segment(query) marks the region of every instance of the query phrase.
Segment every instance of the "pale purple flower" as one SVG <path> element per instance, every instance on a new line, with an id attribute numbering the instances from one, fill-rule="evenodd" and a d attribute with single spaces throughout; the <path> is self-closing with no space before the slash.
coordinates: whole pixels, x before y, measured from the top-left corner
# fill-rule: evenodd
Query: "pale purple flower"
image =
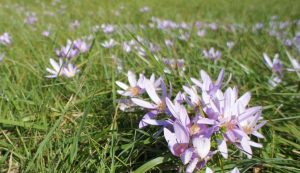
<path id="1" fill-rule="evenodd" d="M 132 48 L 131 50 L 131 45 L 129 43 L 125 42 L 123 42 L 122 47 L 124 51 L 124 52 L 128 53 L 131 52 Z"/>
<path id="2" fill-rule="evenodd" d="M 197 36 L 202 37 L 204 37 L 206 34 L 206 30 L 204 29 L 200 30 L 197 31 Z"/>
<path id="3" fill-rule="evenodd" d="M 264 26 L 264 24 L 262 23 L 256 23 L 253 27 L 253 31 L 255 31 L 262 30 Z"/>
<path id="4" fill-rule="evenodd" d="M 112 57 L 111 57 L 113 61 L 113 62 L 117 67 L 117 72 L 122 72 L 123 70 L 124 69 L 122 60 L 117 57 L 116 55 L 112 55 Z"/>
<path id="5" fill-rule="evenodd" d="M 227 47 L 230 49 L 232 49 L 234 47 L 235 43 L 233 41 L 230 41 L 226 42 Z"/>
<path id="6" fill-rule="evenodd" d="M 35 24 L 38 20 L 35 13 L 31 12 L 29 13 L 27 13 L 26 16 L 25 22 L 30 25 L 31 25 Z"/>
<path id="7" fill-rule="evenodd" d="M 84 53 L 88 52 L 91 46 L 91 44 L 87 43 L 88 42 L 82 39 L 76 39 L 75 41 L 74 39 L 73 45 L 74 49 L 78 49 L 80 53 Z"/>
<path id="8" fill-rule="evenodd" d="M 0 36 L 0 44 L 7 46 L 12 44 L 12 40 L 10 34 L 6 32 L 1 35 Z"/>
<path id="9" fill-rule="evenodd" d="M 211 59 L 216 61 L 217 60 L 221 57 L 221 52 L 217 50 L 216 50 L 212 47 L 207 51 L 208 50 L 203 50 L 203 56 L 206 58 Z"/>
<path id="10" fill-rule="evenodd" d="M 280 59 L 279 60 L 279 55 L 277 54 L 274 55 L 274 58 L 272 62 L 270 58 L 266 53 L 263 53 L 263 55 L 264 61 L 268 68 L 274 72 L 280 74 L 282 73 L 283 69 L 283 65 Z"/>
<path id="11" fill-rule="evenodd" d="M 75 76 L 80 70 L 74 65 L 70 63 L 69 63 L 65 65 L 62 70 L 63 70 L 63 75 L 68 78 L 71 78 Z"/>
<path id="12" fill-rule="evenodd" d="M 47 68 L 46 67 L 47 72 L 51 73 L 45 77 L 49 78 L 56 78 L 62 75 L 63 73 L 63 61 L 60 57 L 58 64 L 54 59 L 50 58 L 50 60 L 49 60 L 51 65 L 53 69 Z"/>
<path id="13" fill-rule="evenodd" d="M 149 112 L 145 114 L 145 115 L 141 121 L 140 120 L 139 128 L 142 128 L 148 125 L 153 125 L 164 126 L 170 123 L 169 122 L 168 120 L 158 120 L 156 119 L 158 114 L 161 113 L 167 113 L 168 111 L 167 107 L 166 106 L 166 98 L 169 98 L 171 95 L 171 89 L 169 94 L 167 93 L 167 89 L 165 83 L 160 79 L 161 90 L 162 92 L 161 97 L 159 97 L 156 90 L 155 84 L 154 82 L 147 79 L 145 79 L 143 83 L 146 91 L 148 95 L 151 99 L 153 103 L 137 98 L 133 98 L 131 99 L 133 103 L 144 108 L 149 110 Z"/>
<path id="14" fill-rule="evenodd" d="M 60 50 L 58 49 L 56 49 L 56 55 L 60 58 L 64 57 L 65 58 L 69 59 L 70 60 L 79 54 L 79 50 L 74 48 L 73 43 L 71 40 L 67 40 L 67 42 L 66 46 L 62 46 Z"/>
<path id="15" fill-rule="evenodd" d="M 147 6 L 145 6 L 141 8 L 138 10 L 142 13 L 146 13 L 150 11 L 150 8 Z"/>
<path id="16" fill-rule="evenodd" d="M 80 22 L 78 20 L 74 20 L 76 21 L 72 21 L 69 25 L 69 28 L 72 29 L 76 29 L 80 27 Z"/>
<path id="17" fill-rule="evenodd" d="M 292 66 L 292 68 L 288 68 L 287 70 L 289 71 L 296 72 L 300 78 L 300 64 L 297 59 L 293 58 L 287 51 L 287 54 Z"/>
<path id="18" fill-rule="evenodd" d="M 171 47 L 173 47 L 174 43 L 170 40 L 166 39 L 168 40 L 164 40 L 165 45 L 170 48 Z"/>
<path id="19" fill-rule="evenodd" d="M 145 78 L 143 74 L 140 74 L 138 79 L 136 79 L 136 75 L 131 71 L 129 70 L 127 74 L 129 83 L 129 85 L 126 84 L 122 82 L 118 81 L 116 81 L 116 83 L 119 87 L 123 89 L 124 90 L 117 90 L 117 93 L 121 95 L 126 96 L 135 97 L 141 94 L 145 91 L 144 86 L 144 82 Z"/>
<path id="20" fill-rule="evenodd" d="M 291 40 L 290 39 L 286 39 L 285 41 L 284 39 L 284 45 L 288 47 L 292 47 L 293 44 Z"/>
<path id="21" fill-rule="evenodd" d="M 117 42 L 113 39 L 112 38 L 110 39 L 105 41 L 100 44 L 105 48 L 109 49 L 112 48 L 117 45 Z"/>
<path id="22" fill-rule="evenodd" d="M 102 30 L 105 34 L 109 34 L 114 32 L 115 30 L 115 26 L 110 24 L 102 24 L 101 26 Z"/>
<path id="23" fill-rule="evenodd" d="M 49 37 L 50 35 L 50 31 L 46 30 L 42 32 L 42 35 L 45 37 Z"/>
<path id="24" fill-rule="evenodd" d="M 214 82 L 213 82 L 208 74 L 203 70 L 200 71 L 200 75 L 201 79 L 200 80 L 194 79 L 196 78 L 191 78 L 191 81 L 203 91 L 204 91 L 210 94 L 211 95 L 215 93 L 216 91 L 220 89 L 224 78 L 224 69 L 222 69 L 219 74 L 217 80 Z"/>

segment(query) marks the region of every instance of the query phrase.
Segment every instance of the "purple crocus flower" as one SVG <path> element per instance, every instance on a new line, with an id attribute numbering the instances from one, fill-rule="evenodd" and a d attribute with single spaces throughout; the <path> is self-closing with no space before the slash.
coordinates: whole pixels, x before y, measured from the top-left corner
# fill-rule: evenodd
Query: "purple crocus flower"
<path id="1" fill-rule="evenodd" d="M 277 54 L 275 54 L 273 61 L 273 63 L 271 60 L 269 56 L 265 53 L 263 53 L 263 55 L 264 61 L 268 68 L 272 70 L 274 72 L 280 74 L 282 74 L 283 69 L 283 65 L 280 59 L 279 60 L 279 55 Z"/>
<path id="2" fill-rule="evenodd" d="M 25 20 L 26 23 L 30 25 L 31 25 L 35 24 L 38 20 L 35 13 L 31 12 L 26 14 L 27 18 Z"/>
<path id="3" fill-rule="evenodd" d="M 115 26 L 110 24 L 102 24 L 101 26 L 102 30 L 105 34 L 109 34 L 114 32 L 115 30 Z"/>
<path id="4" fill-rule="evenodd" d="M 112 38 L 108 40 L 103 42 L 103 43 L 100 44 L 105 48 L 109 49 L 112 48 L 117 45 L 117 42 L 113 39 Z"/>
<path id="5" fill-rule="evenodd" d="M 238 99 L 237 88 L 228 88 L 223 95 L 221 91 L 216 92 L 215 97 L 211 97 L 205 92 L 203 92 L 203 96 L 202 98 L 204 107 L 204 111 L 210 119 L 215 120 L 214 126 L 224 129 L 223 137 L 224 139 L 218 141 L 218 148 L 224 158 L 228 158 L 228 153 L 227 148 L 226 141 L 233 143 L 244 152 L 251 159 L 252 153 L 251 146 L 259 147 L 260 145 L 250 140 L 248 134 L 255 134 L 260 136 L 257 131 L 264 123 L 257 125 L 256 124 L 260 118 L 261 107 L 254 107 L 248 108 L 247 106 L 249 102 L 251 97 L 250 93 L 246 93 Z M 202 123 L 207 124 L 207 121 Z"/>
<path id="6" fill-rule="evenodd" d="M 144 86 L 144 82 L 145 78 L 143 74 L 140 74 L 140 76 L 138 80 L 136 79 L 136 75 L 131 71 L 129 70 L 127 75 L 130 86 L 129 86 L 122 82 L 118 81 L 116 81 L 116 83 L 119 87 L 123 89 L 124 90 L 117 90 L 118 94 L 125 96 L 135 97 L 141 94 L 145 91 Z"/>
<path id="7" fill-rule="evenodd" d="M 166 98 L 172 97 L 171 96 L 171 89 L 169 95 L 167 92 L 166 86 L 164 82 L 160 79 L 162 92 L 162 96 L 160 98 L 158 95 L 155 88 L 155 84 L 146 78 L 144 81 L 144 86 L 146 91 L 148 95 L 154 103 L 151 103 L 147 101 L 137 98 L 131 98 L 132 102 L 139 106 L 140 106 L 149 110 L 149 111 L 143 118 L 140 123 L 139 127 L 142 128 L 148 125 L 159 125 L 159 126 L 163 125 L 168 125 L 170 121 L 166 120 L 157 120 L 155 119 L 159 113 L 167 113 L 168 115 L 168 110 L 166 106 Z"/>
<path id="8" fill-rule="evenodd" d="M 0 44 L 7 46 L 11 45 L 12 44 L 12 40 L 10 34 L 6 32 L 1 35 L 0 36 Z"/>
<path id="9" fill-rule="evenodd" d="M 227 47 L 230 49 L 232 49 L 234 47 L 235 43 L 233 41 L 230 41 L 226 42 Z"/>
<path id="10" fill-rule="evenodd" d="M 221 52 L 217 50 L 216 50 L 212 47 L 208 50 L 210 51 L 204 50 L 203 51 L 203 56 L 206 58 L 211 59 L 216 61 L 217 60 L 221 57 Z"/>
<path id="11" fill-rule="evenodd" d="M 142 13 L 146 13 L 150 11 L 150 8 L 147 6 L 145 6 L 141 8 L 138 10 Z"/>
<path id="12" fill-rule="evenodd" d="M 81 39 L 78 39 L 74 40 L 73 44 L 73 48 L 76 49 L 78 49 L 80 53 L 84 53 L 88 52 L 91 46 L 91 45 L 86 42 L 85 40 Z"/>
<path id="13" fill-rule="evenodd" d="M 215 93 L 219 88 L 220 90 L 223 81 L 224 75 L 224 69 L 222 69 L 219 74 L 217 79 L 216 82 L 213 82 L 208 74 L 203 70 L 200 71 L 201 81 L 194 78 L 191 78 L 191 80 L 196 86 L 200 87 L 202 91 L 206 91 L 207 92 L 211 95 Z"/>
<path id="14" fill-rule="evenodd" d="M 60 50 L 58 49 L 56 49 L 56 53 L 59 58 L 66 58 L 70 60 L 79 54 L 79 50 L 74 48 L 73 43 L 71 40 L 67 40 L 67 42 L 66 46 L 62 46 Z"/>

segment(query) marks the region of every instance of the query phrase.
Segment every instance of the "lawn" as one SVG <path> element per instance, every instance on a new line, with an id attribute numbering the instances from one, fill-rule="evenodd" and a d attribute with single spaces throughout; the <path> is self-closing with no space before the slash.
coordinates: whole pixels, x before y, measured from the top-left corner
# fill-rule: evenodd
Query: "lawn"
<path id="1" fill-rule="evenodd" d="M 141 128 L 141 121 L 148 110 L 136 103 L 141 100 L 155 100 L 151 91 L 154 81 L 148 80 L 153 73 L 160 84 L 153 89 L 160 94 L 164 91 L 163 82 L 169 90 L 172 85 L 173 95 L 166 97 L 172 102 L 179 91 L 183 94 L 184 105 L 190 118 L 200 116 L 209 117 L 203 85 L 196 87 L 200 101 L 196 111 L 188 101 L 191 96 L 183 86 L 190 88 L 200 78 L 199 71 L 204 70 L 214 82 L 224 68 L 223 86 L 214 86 L 219 92 L 207 87 L 207 93 L 231 93 L 226 89 L 236 87 L 239 97 L 248 92 L 251 93 L 251 100 L 245 108 L 260 106 L 256 113 L 262 116 L 257 121 L 267 123 L 257 131 L 265 138 L 257 138 L 251 134 L 251 140 L 261 144 L 261 147 L 252 147 L 251 153 L 243 151 L 246 147 L 239 141 L 229 141 L 227 126 L 215 125 L 221 128 L 210 135 L 210 151 L 216 150 L 211 159 L 203 151 L 205 147 L 198 149 L 194 147 L 197 157 L 208 161 L 204 167 L 198 165 L 193 172 L 208 172 L 207 167 L 216 172 L 230 172 L 236 167 L 241 172 L 263 173 L 267 172 L 300 173 L 300 0 L 243 0 L 188 0 L 142 0 L 123 1 L 111 0 L 75 0 L 71 1 L 55 0 L 43 1 L 25 0 L 1 0 L 0 5 L 0 172 L 7 173 L 30 172 L 148 172 L 186 172 L 192 161 L 184 165 L 179 156 L 170 151 L 170 138 L 166 137 L 167 132 L 174 131 L 177 118 L 170 105 L 165 103 L 162 123 L 172 123 L 167 125 L 151 125 Z M 120 82 L 128 84 L 128 77 L 134 73 L 141 79 L 143 86 L 127 88 L 129 95 L 121 91 Z M 222 137 L 227 142 L 228 154 L 226 160 L 216 141 Z M 198 131 L 215 126 L 200 124 Z M 195 140 L 185 143 L 189 146 L 195 146 Z M 225 99 L 220 99 L 215 101 L 222 105 Z M 209 104 L 216 97 L 210 96 Z M 188 130 L 191 134 L 192 129 L 188 124 Z M 236 123 L 233 128 L 241 128 Z M 233 96 L 235 89 L 230 89 Z M 220 116 L 227 114 L 221 111 Z M 220 123 L 218 118 L 214 123 Z"/>

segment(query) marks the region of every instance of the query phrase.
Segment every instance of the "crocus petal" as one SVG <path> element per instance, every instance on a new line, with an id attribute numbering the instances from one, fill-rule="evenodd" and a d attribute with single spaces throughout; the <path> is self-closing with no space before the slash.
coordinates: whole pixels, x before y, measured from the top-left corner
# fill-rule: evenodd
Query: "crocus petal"
<path id="1" fill-rule="evenodd" d="M 243 137 L 240 143 L 244 153 L 247 155 L 248 159 L 251 159 L 252 157 L 252 152 L 248 139 L 244 138 Z"/>
<path id="2" fill-rule="evenodd" d="M 174 125 L 174 130 L 176 137 L 177 138 L 179 143 L 189 143 L 189 134 L 186 128 L 182 126 L 182 124 L 177 121 L 175 121 L 173 127 Z"/>
<path id="3" fill-rule="evenodd" d="M 219 88 L 221 87 L 223 79 L 224 79 L 224 70 L 223 68 L 220 72 L 216 82 L 215 83 L 216 87 Z"/>
<path id="4" fill-rule="evenodd" d="M 132 87 L 136 86 L 137 82 L 136 80 L 136 76 L 133 72 L 129 70 L 128 73 L 128 80 L 131 87 Z"/>
<path id="5" fill-rule="evenodd" d="M 213 171 L 208 167 L 206 167 L 205 173 L 213 173 Z"/>
<path id="6" fill-rule="evenodd" d="M 262 144 L 251 141 L 249 141 L 250 146 L 252 146 L 258 148 L 262 148 L 264 146 Z"/>
<path id="7" fill-rule="evenodd" d="M 196 167 L 198 162 L 198 158 L 193 158 L 195 159 L 192 159 L 190 163 L 188 165 L 186 169 L 186 173 L 192 173 Z"/>
<path id="8" fill-rule="evenodd" d="M 162 128 L 164 129 L 164 136 L 167 142 L 168 142 L 168 146 L 170 150 L 173 155 L 177 155 L 176 154 L 174 150 L 174 146 L 176 143 L 176 138 L 175 134 L 170 131 L 170 130 L 166 128 Z"/>
<path id="9" fill-rule="evenodd" d="M 127 90 L 129 88 L 128 85 L 125 84 L 125 83 L 118 81 L 116 81 L 116 84 L 121 88 L 124 90 Z"/>
<path id="10" fill-rule="evenodd" d="M 218 145 L 218 149 L 223 157 L 226 159 L 228 158 L 228 152 L 227 145 L 225 140 L 217 140 Z"/>
<path id="11" fill-rule="evenodd" d="M 191 78 L 191 81 L 196 85 L 201 88 L 203 87 L 203 84 L 198 80 L 194 78 Z"/>
<path id="12" fill-rule="evenodd" d="M 154 86 L 153 83 L 146 79 L 147 80 L 144 80 L 145 87 L 146 91 L 151 99 L 157 104 L 160 104 L 161 102 L 161 100 L 157 94 Z"/>
<path id="13" fill-rule="evenodd" d="M 201 159 L 202 157 L 202 159 L 206 157 L 210 150 L 211 144 L 210 140 L 209 138 L 201 137 L 200 136 L 198 137 L 193 138 L 193 146 L 195 147 L 196 151 L 200 157 Z"/>
<path id="14" fill-rule="evenodd" d="M 159 126 L 166 126 L 171 124 L 166 120 L 162 120 L 148 119 L 143 119 L 143 123 L 144 122 L 150 125 Z"/>
<path id="15" fill-rule="evenodd" d="M 263 56 L 265 64 L 271 69 L 272 69 L 273 65 L 273 63 L 272 63 L 270 58 L 269 57 L 266 53 L 263 53 Z"/>
<path id="16" fill-rule="evenodd" d="M 180 157 L 184 165 L 185 165 L 189 162 L 190 162 L 191 159 L 193 154 L 193 149 L 190 148 L 186 150 L 185 151 Z"/>
<path id="17" fill-rule="evenodd" d="M 139 106 L 150 109 L 155 109 L 156 107 L 156 106 L 146 101 L 140 99 L 134 98 L 130 99 L 132 100 L 132 102 Z"/>
<path id="18" fill-rule="evenodd" d="M 53 66 L 54 70 L 58 72 L 60 70 L 60 66 L 59 65 L 56 61 L 55 63 L 55 59 L 54 61 L 51 57 L 50 60 L 50 64 Z"/>
<path id="19" fill-rule="evenodd" d="M 236 166 L 231 172 L 232 173 L 240 173 L 240 172 Z"/>

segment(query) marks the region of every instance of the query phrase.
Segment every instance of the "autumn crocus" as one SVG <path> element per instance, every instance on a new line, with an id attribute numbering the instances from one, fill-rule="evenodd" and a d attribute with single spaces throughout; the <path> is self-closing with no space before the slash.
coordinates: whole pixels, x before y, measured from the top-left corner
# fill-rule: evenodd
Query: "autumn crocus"
<path id="1" fill-rule="evenodd" d="M 222 69 L 219 74 L 217 80 L 214 82 L 207 73 L 203 70 L 200 71 L 200 75 L 201 79 L 200 80 L 193 78 L 191 78 L 192 82 L 203 91 L 205 91 L 209 93 L 210 94 L 214 94 L 219 88 L 220 90 L 224 77 L 224 69 Z"/>
<path id="2" fill-rule="evenodd" d="M 214 50 L 216 49 L 212 47 L 208 50 L 203 50 L 203 56 L 206 58 L 211 59 L 216 61 L 217 60 L 220 58 L 222 53 L 220 51 L 216 50 Z"/>
<path id="3" fill-rule="evenodd" d="M 66 46 L 62 46 L 61 49 L 56 49 L 56 55 L 60 58 L 68 58 L 66 59 L 70 60 L 79 54 L 79 50 L 74 48 L 73 44 L 74 44 L 71 40 L 67 40 L 67 42 Z"/>
<path id="4" fill-rule="evenodd" d="M 11 45 L 12 41 L 11 37 L 9 33 L 6 32 L 1 35 L 0 36 L 0 44 L 5 45 L 6 46 Z"/>
<path id="5" fill-rule="evenodd" d="M 135 97 L 141 94 L 145 91 L 144 87 L 144 83 L 145 78 L 143 74 L 140 74 L 138 79 L 137 79 L 135 74 L 131 71 L 128 71 L 127 75 L 128 77 L 129 85 L 126 84 L 122 82 L 118 81 L 116 81 L 116 83 L 119 87 L 123 89 L 124 90 L 117 90 L 117 91 L 120 95 L 127 96 Z"/>
<path id="6" fill-rule="evenodd" d="M 283 65 L 280 59 L 279 60 L 279 55 L 277 54 L 274 55 L 273 61 L 271 61 L 270 57 L 265 53 L 263 53 L 263 55 L 264 61 L 268 68 L 272 70 L 274 72 L 278 74 L 282 74 L 283 69 Z"/>
<path id="7" fill-rule="evenodd" d="M 148 110 L 149 111 L 145 115 L 141 121 L 139 126 L 140 128 L 144 127 L 148 125 L 165 125 L 169 124 L 169 120 L 160 120 L 156 119 L 157 115 L 163 113 L 168 113 L 168 109 L 167 109 L 165 101 L 166 101 L 166 98 L 170 97 L 171 93 L 167 94 L 167 89 L 165 84 L 161 79 L 161 92 L 163 93 L 159 97 L 155 88 L 155 84 L 146 78 L 143 83 L 147 94 L 153 102 L 149 102 L 138 98 L 133 98 L 131 99 L 133 103 Z"/>

